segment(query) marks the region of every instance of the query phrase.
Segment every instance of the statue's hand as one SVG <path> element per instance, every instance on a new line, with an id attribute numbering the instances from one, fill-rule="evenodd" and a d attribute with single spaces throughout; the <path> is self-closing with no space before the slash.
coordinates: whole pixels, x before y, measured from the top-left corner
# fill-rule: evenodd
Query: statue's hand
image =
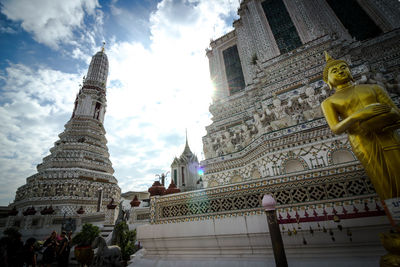
<path id="1" fill-rule="evenodd" d="M 382 130 L 383 132 L 388 131 L 392 131 L 398 129 L 400 129 L 400 120 L 398 121 L 397 122 L 393 124 L 383 128 Z"/>
<path id="2" fill-rule="evenodd" d="M 373 104 L 369 105 L 363 109 L 354 114 L 354 118 L 359 121 L 362 121 L 367 120 L 373 117 L 381 114 L 390 112 L 391 111 L 391 107 L 385 104 L 375 103 L 377 104 Z"/>
<path id="3" fill-rule="evenodd" d="M 400 124 L 400 115 L 396 109 L 392 108 L 390 108 L 389 112 L 385 112 L 372 117 L 368 119 L 364 120 L 359 123 L 360 128 L 367 132 L 373 132 L 392 131 L 399 128 Z"/>

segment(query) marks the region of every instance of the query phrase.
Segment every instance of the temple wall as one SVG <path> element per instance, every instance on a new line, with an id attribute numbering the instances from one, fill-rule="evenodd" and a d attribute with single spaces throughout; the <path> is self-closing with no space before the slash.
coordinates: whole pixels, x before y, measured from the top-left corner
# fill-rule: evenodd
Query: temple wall
<path id="1" fill-rule="evenodd" d="M 138 227 L 138 239 L 145 248 L 145 252 L 140 256 L 134 257 L 130 266 L 151 266 L 157 262 L 163 266 L 184 266 L 189 262 L 196 266 L 205 266 L 209 264 L 213 266 L 274 266 L 274 259 L 270 237 L 265 214 L 256 215 L 216 218 L 197 221 L 151 225 L 142 225 Z M 384 231 L 388 228 L 386 218 L 378 217 L 366 220 L 360 219 L 346 220 L 343 224 L 352 229 L 352 243 L 344 232 L 338 231 L 334 222 L 325 222 L 324 227 L 334 229 L 335 243 L 329 234 L 317 230 L 311 235 L 308 226 L 301 223 L 302 229 L 295 235 L 290 236 L 283 230 L 283 240 L 289 266 L 321 266 L 322 261 L 327 266 L 378 266 L 379 257 L 385 253 L 379 242 L 378 233 Z M 361 228 L 356 228 L 360 223 L 365 225 Z M 298 225 L 287 225 L 289 229 Z M 303 238 L 307 241 L 307 245 L 303 245 Z M 313 228 L 317 224 L 311 224 Z"/>

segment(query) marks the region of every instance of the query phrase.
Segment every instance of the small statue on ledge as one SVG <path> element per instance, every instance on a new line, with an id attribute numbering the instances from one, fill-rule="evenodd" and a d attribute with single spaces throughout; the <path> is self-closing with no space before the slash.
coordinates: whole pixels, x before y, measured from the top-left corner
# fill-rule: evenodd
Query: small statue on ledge
<path id="1" fill-rule="evenodd" d="M 355 85 L 348 66 L 347 62 L 340 60 L 335 60 L 325 53 L 326 59 L 326 65 L 323 72 L 323 80 L 328 84 L 330 88 L 335 88 L 336 92 L 321 103 L 322 110 L 330 128 L 336 134 L 347 132 L 353 151 L 364 167 L 377 193 L 382 200 L 400 197 L 400 174 L 399 170 L 400 162 L 400 137 L 396 129 L 400 129 L 400 110 L 393 102 L 381 86 L 374 84 L 363 84 Z"/>
<path id="2" fill-rule="evenodd" d="M 279 98 L 275 96 L 274 100 L 273 101 L 273 108 L 271 111 L 267 106 L 265 109 L 266 114 L 269 115 L 273 114 L 275 116 L 276 120 L 272 121 L 270 124 L 273 130 L 277 130 L 286 127 L 295 125 L 297 122 L 292 118 L 289 115 L 286 111 L 286 108 L 291 107 L 292 107 L 292 102 L 289 98 L 288 104 L 283 106 L 280 99 Z"/>
<path id="3" fill-rule="evenodd" d="M 300 97 L 297 99 L 300 104 L 307 103 L 309 107 L 310 108 L 304 111 L 304 115 L 307 120 L 312 120 L 317 118 L 322 117 L 322 113 L 320 105 L 320 95 L 316 94 L 315 95 L 315 91 L 313 87 L 310 86 L 305 89 L 305 93 L 307 97 L 303 99 Z M 326 94 L 325 90 L 322 90 L 321 95 L 322 96 L 326 96 Z"/>

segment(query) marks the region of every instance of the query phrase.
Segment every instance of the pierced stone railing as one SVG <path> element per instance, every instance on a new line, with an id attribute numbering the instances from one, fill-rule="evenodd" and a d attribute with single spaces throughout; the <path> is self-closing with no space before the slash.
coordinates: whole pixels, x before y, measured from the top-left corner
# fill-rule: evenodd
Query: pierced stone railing
<path id="1" fill-rule="evenodd" d="M 150 220 L 150 207 L 134 207 L 130 209 L 129 224 L 143 223 L 151 221 Z"/>
<path id="2" fill-rule="evenodd" d="M 333 165 L 327 167 L 284 175 L 265 178 L 253 181 L 218 187 L 158 197 L 152 197 L 150 203 L 150 222 L 154 224 L 188 221 L 255 214 L 261 214 L 263 211 L 261 207 L 261 200 L 264 194 L 272 194 L 277 202 L 277 208 L 282 211 L 288 208 L 308 208 L 313 206 L 357 201 L 361 202 L 367 199 L 373 199 L 377 196 L 373 187 L 359 162 L 354 161 L 348 163 Z"/>

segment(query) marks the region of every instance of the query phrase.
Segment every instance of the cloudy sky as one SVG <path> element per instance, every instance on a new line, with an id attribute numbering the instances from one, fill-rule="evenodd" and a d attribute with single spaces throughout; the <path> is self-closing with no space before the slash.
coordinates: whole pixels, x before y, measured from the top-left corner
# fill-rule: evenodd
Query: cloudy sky
<path id="1" fill-rule="evenodd" d="M 185 131 L 187 127 L 189 146 L 203 160 L 201 137 L 205 135 L 205 126 L 211 123 L 208 108 L 213 90 L 209 77 L 208 62 L 205 52 L 211 38 L 216 38 L 232 30 L 232 23 L 236 16 L 239 0 L 116 0 L 108 1 L 86 0 L 0 0 L 0 205 L 6 205 L 13 201 L 16 189 L 25 183 L 25 179 L 36 172 L 36 167 L 49 152 L 71 115 L 75 97 L 83 77 L 86 73 L 92 55 L 100 49 L 102 41 L 106 41 L 106 50 L 110 66 L 107 90 L 108 105 L 105 120 L 106 136 L 116 177 L 123 192 L 134 190 L 147 190 L 157 174 L 168 171 L 174 157 L 182 153 L 185 141 Z"/>

